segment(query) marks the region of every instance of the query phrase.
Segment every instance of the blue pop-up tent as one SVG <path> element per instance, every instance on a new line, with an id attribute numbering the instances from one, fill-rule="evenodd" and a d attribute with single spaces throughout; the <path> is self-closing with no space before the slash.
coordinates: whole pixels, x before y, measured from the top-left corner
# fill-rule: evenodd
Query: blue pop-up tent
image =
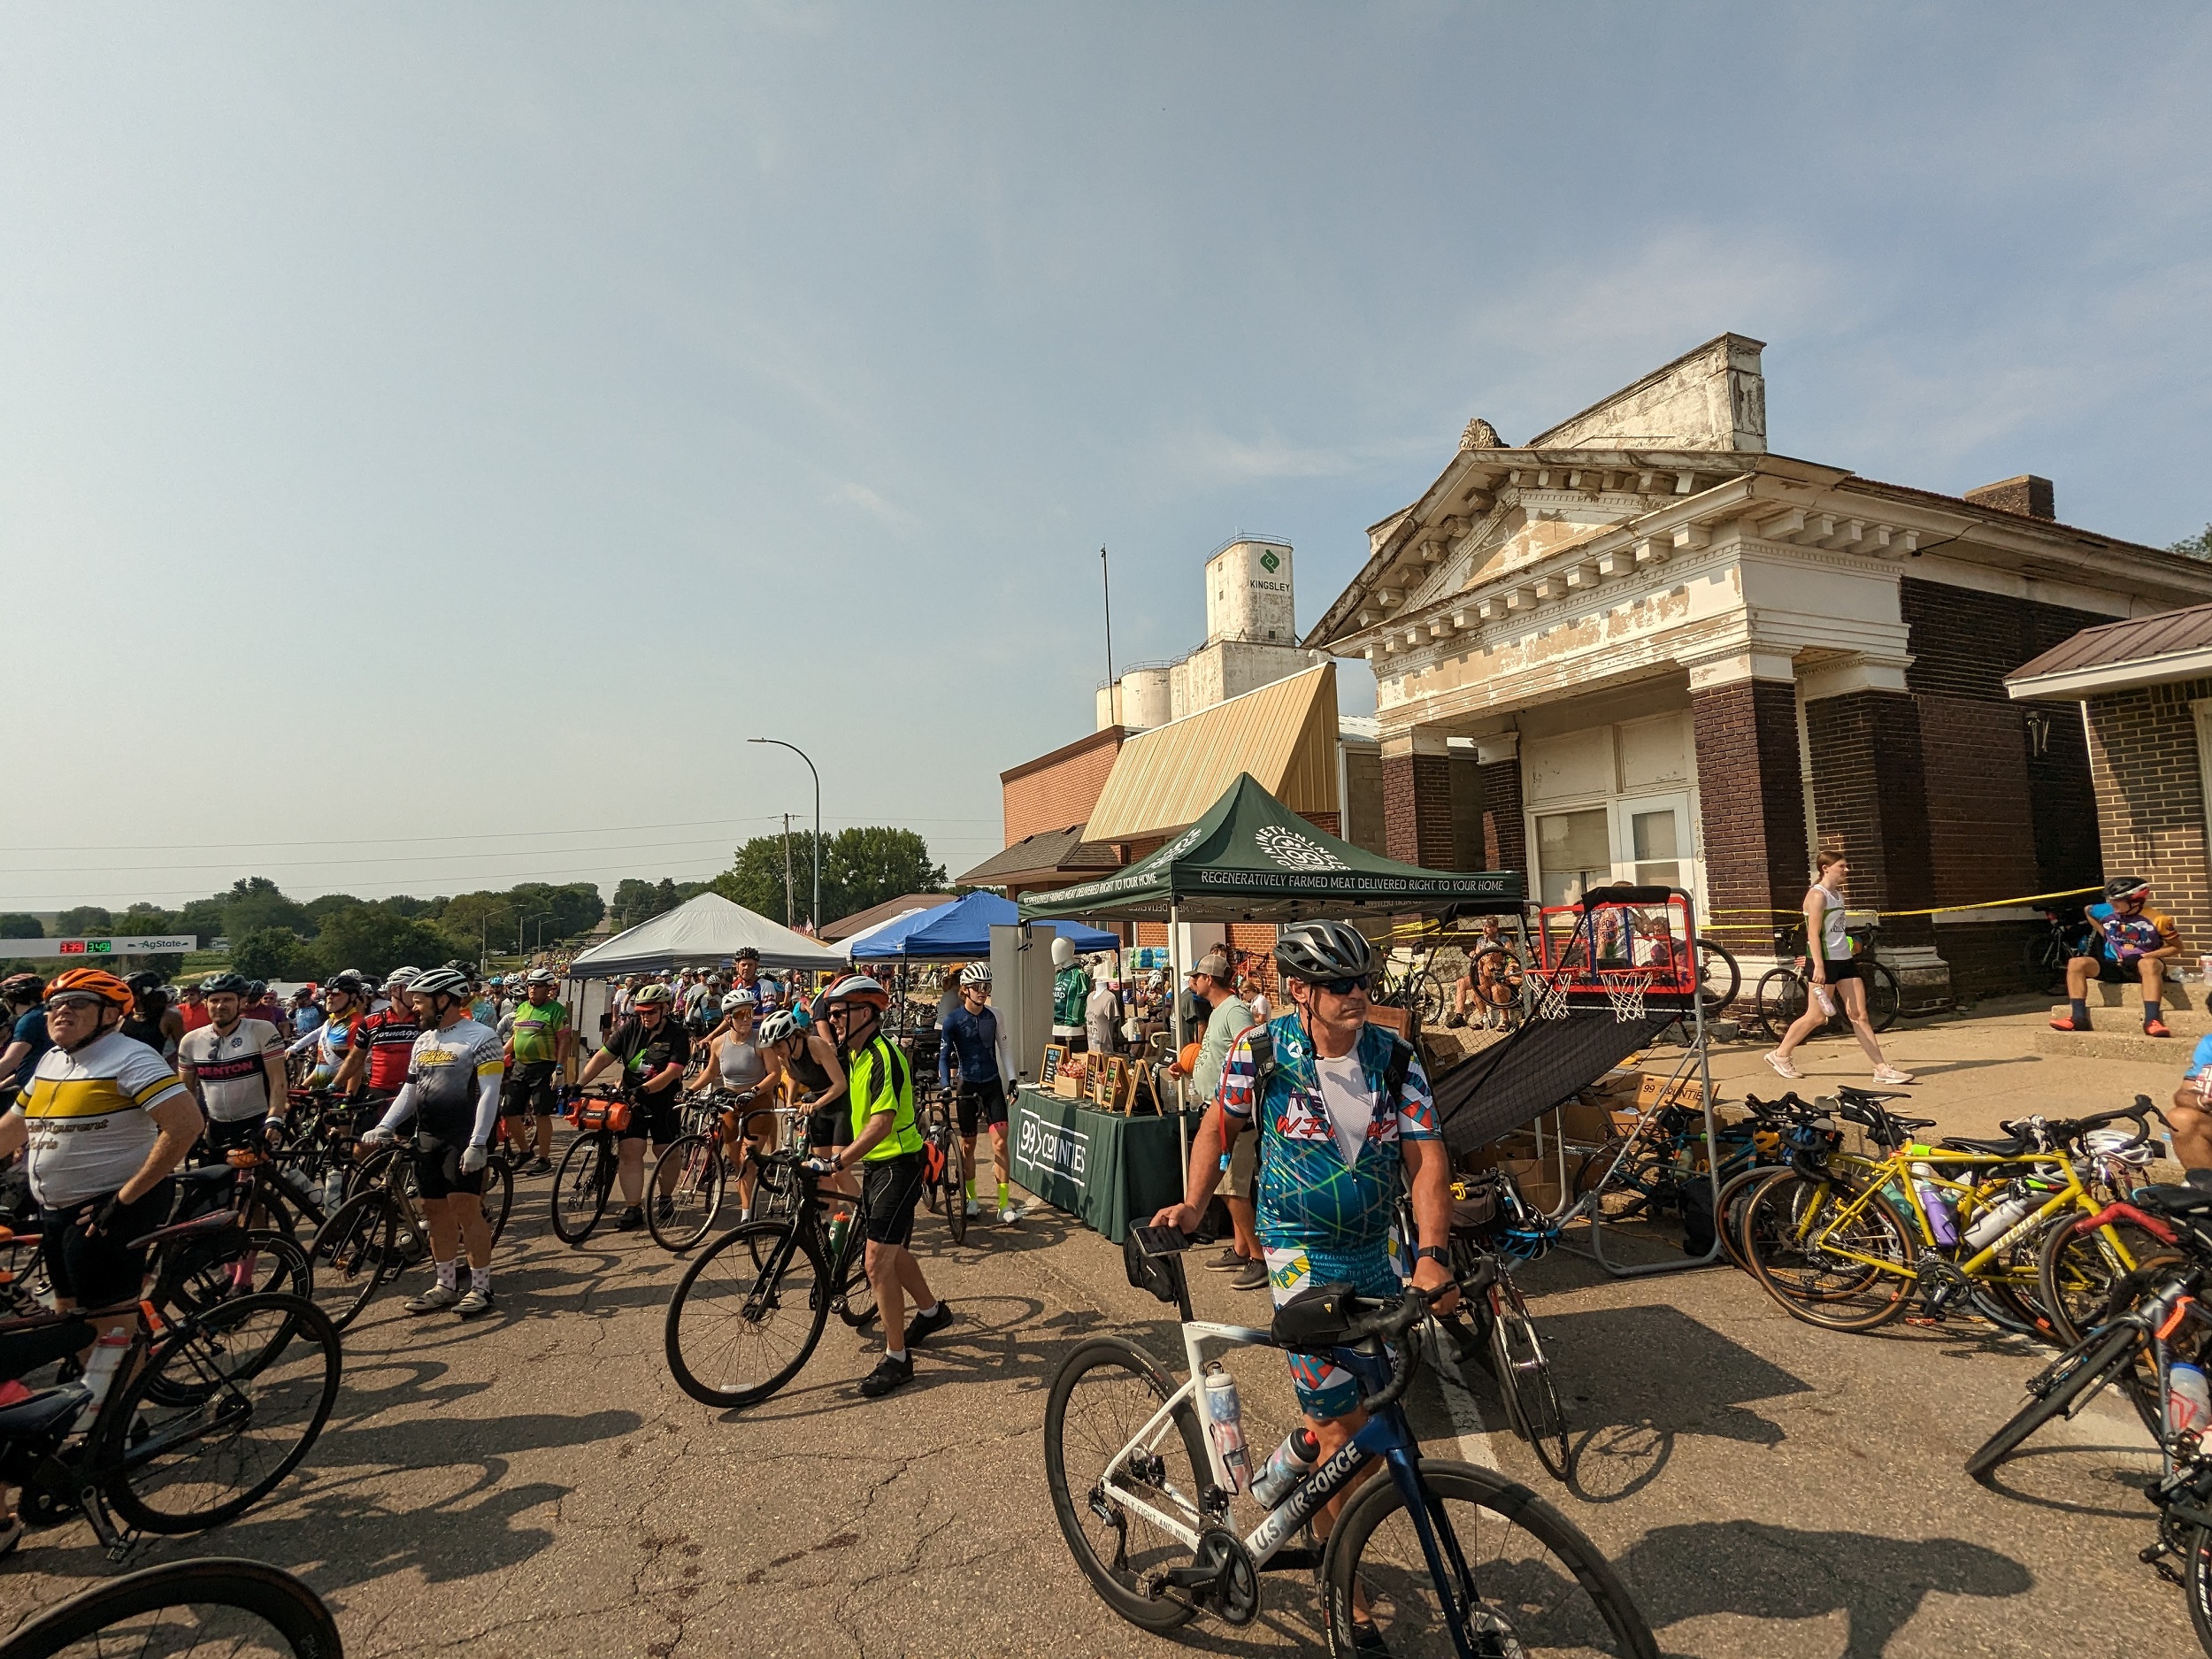
<path id="1" fill-rule="evenodd" d="M 1021 919 L 1017 903 L 995 894 L 978 891 L 948 905 L 918 910 L 854 941 L 851 954 L 853 960 L 987 960 L 990 953 L 990 926 L 1016 925 Z M 1079 953 L 1120 949 L 1122 942 L 1112 933 L 1064 919 L 1048 926 L 1061 937 L 1068 938 Z"/>

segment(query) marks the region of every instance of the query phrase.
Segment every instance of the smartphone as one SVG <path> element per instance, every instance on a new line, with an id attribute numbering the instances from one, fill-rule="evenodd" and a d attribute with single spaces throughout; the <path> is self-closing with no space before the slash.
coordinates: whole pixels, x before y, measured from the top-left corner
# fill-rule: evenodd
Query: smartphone
<path id="1" fill-rule="evenodd" d="M 1188 1248 L 1189 1240 L 1178 1228 L 1147 1225 L 1137 1226 L 1132 1230 L 1136 1237 L 1141 1253 L 1149 1258 L 1184 1253 Z"/>

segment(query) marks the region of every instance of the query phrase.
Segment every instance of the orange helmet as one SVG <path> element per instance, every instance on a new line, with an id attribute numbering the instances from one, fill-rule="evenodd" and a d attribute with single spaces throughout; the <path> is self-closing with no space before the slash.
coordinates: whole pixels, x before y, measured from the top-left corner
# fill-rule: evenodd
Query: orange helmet
<path id="1" fill-rule="evenodd" d="M 50 1002 L 59 996 L 73 993 L 95 995 L 126 1014 L 133 1006 L 133 995 L 127 985 L 119 978 L 104 970 L 87 967 L 71 969 L 60 974 L 47 985 L 44 996 Z"/>

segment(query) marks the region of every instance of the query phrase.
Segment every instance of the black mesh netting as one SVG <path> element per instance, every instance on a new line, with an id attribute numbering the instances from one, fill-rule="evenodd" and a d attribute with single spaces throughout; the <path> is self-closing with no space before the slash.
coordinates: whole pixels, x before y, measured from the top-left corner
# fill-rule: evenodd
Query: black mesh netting
<path id="1" fill-rule="evenodd" d="M 1680 1007 L 1661 1007 L 1654 996 L 1643 1018 L 1619 1019 L 1608 1004 L 1571 1002 L 1563 1018 L 1527 1020 L 1501 1041 L 1486 1048 L 1435 1082 L 1435 1100 L 1445 1140 L 1455 1154 L 1468 1152 L 1522 1127 L 1568 1100 L 1638 1050 L 1649 1045 L 1683 1016 Z"/>

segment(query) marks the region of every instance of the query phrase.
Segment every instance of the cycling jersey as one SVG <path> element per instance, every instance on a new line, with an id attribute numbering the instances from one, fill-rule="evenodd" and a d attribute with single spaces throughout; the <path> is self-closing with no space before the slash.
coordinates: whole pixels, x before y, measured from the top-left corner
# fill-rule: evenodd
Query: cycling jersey
<path id="1" fill-rule="evenodd" d="M 518 1064 L 554 1061 L 557 1056 L 557 1034 L 567 1024 L 567 1010 L 556 999 L 541 1004 L 526 1000 L 516 1007 L 511 1015 L 514 1058 Z"/>
<path id="2" fill-rule="evenodd" d="M 443 1141 L 465 1144 L 481 1143 L 489 1134 L 488 1117 L 479 1130 L 478 1118 L 487 1095 L 483 1080 L 489 1079 L 494 1115 L 504 1065 L 502 1046 L 494 1030 L 473 1019 L 463 1019 L 442 1030 L 422 1031 L 412 1042 L 408 1079 L 421 1133 Z"/>
<path id="3" fill-rule="evenodd" d="M 893 1128 L 864 1156 L 871 1164 L 920 1152 L 924 1145 L 916 1121 L 912 1071 L 905 1056 L 880 1033 L 845 1061 L 850 1093 L 850 1118 L 856 1141 L 864 1132 L 871 1118 L 884 1110 L 894 1112 Z"/>
<path id="4" fill-rule="evenodd" d="M 365 1088 L 381 1094 L 395 1094 L 406 1083 L 413 1044 L 421 1026 L 413 1013 L 393 1004 L 362 1019 L 353 1040 L 357 1046 L 364 1046 L 367 1056 Z"/>
<path id="5" fill-rule="evenodd" d="M 1090 976 L 1082 966 L 1071 964 L 1057 971 L 1055 976 L 1052 1030 L 1055 1036 L 1071 1037 L 1084 1035 L 1086 1031 L 1086 1010 L 1092 987 Z"/>
<path id="6" fill-rule="evenodd" d="M 1267 1249 L 1311 1248 L 1332 1253 L 1379 1249 L 1389 1237 L 1400 1187 L 1401 1141 L 1435 1140 L 1438 1134 L 1432 1096 L 1417 1056 L 1410 1058 L 1396 1110 L 1383 1110 L 1395 1040 L 1381 1026 L 1363 1025 L 1353 1054 L 1342 1062 L 1317 1062 L 1299 1018 L 1294 1012 L 1267 1025 L 1274 1059 L 1263 1101 L 1255 1099 L 1256 1060 L 1249 1030 L 1234 1042 L 1223 1072 L 1219 1097 L 1225 1112 L 1248 1122 L 1258 1110 L 1261 1173 L 1256 1197 L 1258 1237 Z M 1358 1149 L 1348 1159 L 1347 1141 Z"/>
<path id="7" fill-rule="evenodd" d="M 308 1079 L 309 1087 L 326 1088 L 344 1060 L 356 1026 L 361 1022 L 357 1014 L 340 1019 L 326 1019 L 292 1044 L 288 1053 L 312 1052 L 314 1058 Z"/>
<path id="8" fill-rule="evenodd" d="M 180 1064 L 195 1074 L 206 1115 L 218 1123 L 235 1123 L 265 1116 L 271 1106 L 270 1083 L 264 1061 L 268 1055 L 282 1053 L 283 1042 L 274 1025 L 257 1018 L 240 1018 L 226 1034 L 211 1025 L 188 1033 L 180 1046 Z"/>
<path id="9" fill-rule="evenodd" d="M 2085 918 L 2098 933 L 2103 956 L 2115 963 L 2127 963 L 2140 955 L 2178 945 L 2182 941 L 2171 917 L 2144 904 L 2133 916 L 2123 916 L 2110 902 L 2086 906 Z"/>
<path id="10" fill-rule="evenodd" d="M 619 1022 L 606 1040 L 604 1049 L 623 1064 L 625 1087 L 635 1090 L 670 1064 L 684 1066 L 690 1061 L 691 1040 L 673 1018 L 664 1015 L 657 1031 L 649 1032 L 642 1018 L 634 1015 Z M 679 1085 L 670 1084 L 657 1093 L 672 1098 Z"/>
<path id="11" fill-rule="evenodd" d="M 956 1056 L 963 1082 L 973 1084 L 1001 1079 L 1000 1030 L 995 1011 L 987 1005 L 977 1013 L 970 1014 L 964 1004 L 954 1009 L 943 1020 L 943 1039 L 940 1046 L 938 1071 L 941 1085 L 949 1080 L 952 1060 Z"/>
<path id="12" fill-rule="evenodd" d="M 55 1046 L 42 1055 L 29 1083 L 12 1107 L 28 1118 L 27 1167 L 33 1193 L 43 1205 L 60 1206 L 115 1193 L 141 1168 L 160 1136 L 150 1110 L 165 1101 L 190 1097 L 179 1076 L 156 1051 L 119 1032 L 110 1032 L 72 1053 Z"/>

